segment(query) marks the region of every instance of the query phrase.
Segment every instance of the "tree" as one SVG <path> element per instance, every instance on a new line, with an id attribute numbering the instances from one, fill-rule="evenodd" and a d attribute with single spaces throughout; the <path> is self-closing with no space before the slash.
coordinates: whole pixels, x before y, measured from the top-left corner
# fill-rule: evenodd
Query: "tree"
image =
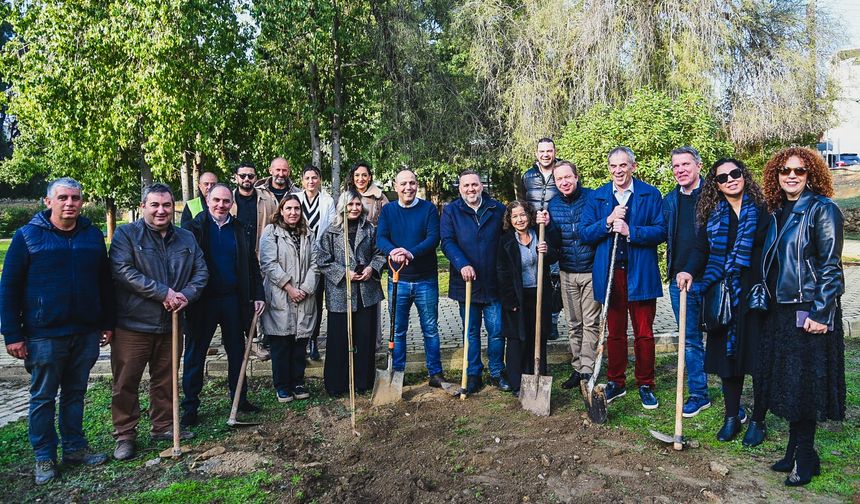
<path id="1" fill-rule="evenodd" d="M 636 176 L 658 187 L 665 194 L 675 185 L 669 155 L 672 149 L 686 145 L 694 146 L 699 152 L 706 166 L 721 158 L 733 154 L 733 145 L 726 139 L 712 107 L 704 97 L 694 92 L 687 92 L 675 98 L 667 93 L 643 88 L 623 103 L 616 106 L 598 104 L 568 124 L 556 142 L 558 152 L 571 153 L 569 159 L 576 164 L 584 184 L 593 187 L 608 181 L 607 154 L 612 148 L 623 145 L 633 149 L 638 165 Z"/>
<path id="2" fill-rule="evenodd" d="M 809 18 L 804 3 L 794 0 L 657 0 L 649 2 L 602 0 L 466 0 L 457 12 L 460 37 L 471 41 L 468 61 L 480 79 L 486 83 L 487 99 L 494 107 L 497 122 L 508 136 L 502 153 L 521 162 L 529 158 L 536 138 L 557 134 L 566 121 L 599 104 L 618 104 L 644 86 L 678 96 L 687 91 L 696 91 L 720 108 L 720 117 L 733 142 L 753 143 L 772 138 L 790 139 L 803 132 L 819 131 L 831 120 L 827 109 L 829 85 L 822 67 L 808 64 L 810 52 L 826 53 L 830 48 L 810 43 L 809 33 L 818 33 L 817 41 L 834 39 L 823 34 L 833 24 L 821 22 L 807 30 Z M 809 79 L 816 83 L 814 95 L 810 93 Z"/>

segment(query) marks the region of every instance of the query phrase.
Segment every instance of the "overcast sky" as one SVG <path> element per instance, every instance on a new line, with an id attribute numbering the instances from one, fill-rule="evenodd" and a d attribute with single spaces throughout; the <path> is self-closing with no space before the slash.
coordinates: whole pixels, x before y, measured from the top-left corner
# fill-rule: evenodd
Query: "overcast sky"
<path id="1" fill-rule="evenodd" d="M 820 0 L 820 5 L 825 6 L 834 13 L 836 18 L 841 20 L 844 24 L 843 32 L 845 36 L 839 43 L 839 48 L 860 47 L 860 0 Z"/>

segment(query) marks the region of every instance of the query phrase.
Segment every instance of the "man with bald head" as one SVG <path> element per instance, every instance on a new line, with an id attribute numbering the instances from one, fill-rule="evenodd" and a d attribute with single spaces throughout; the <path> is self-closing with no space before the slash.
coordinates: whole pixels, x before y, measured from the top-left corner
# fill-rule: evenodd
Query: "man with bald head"
<path id="1" fill-rule="evenodd" d="M 221 184 L 217 184 L 210 190 L 207 200 L 208 212 L 202 212 L 184 227 L 191 231 L 202 251 L 209 274 L 209 279 L 200 299 L 189 311 L 191 331 L 186 338 L 186 348 L 184 357 L 183 386 L 184 396 L 182 426 L 198 425 L 199 394 L 202 389 L 205 360 L 217 325 L 221 326 L 222 341 L 228 358 L 228 383 L 231 397 L 236 391 L 243 355 L 245 332 L 251 320 L 252 309 L 258 313 L 265 307 L 261 275 L 257 258 L 241 223 L 231 215 L 230 211 L 234 204 L 232 190 Z M 242 395 L 238 410 L 245 412 L 257 412 L 259 408 L 247 401 L 244 388 L 238 392 Z"/>
<path id="2" fill-rule="evenodd" d="M 282 157 L 277 157 L 270 162 L 269 170 L 270 176 L 257 183 L 255 187 L 261 187 L 266 189 L 274 195 L 279 204 L 284 195 L 299 191 L 290 178 L 291 168 L 288 160 Z"/>
<path id="3" fill-rule="evenodd" d="M 204 172 L 200 177 L 198 182 L 199 196 L 186 202 L 180 221 L 183 226 L 194 218 L 199 213 L 206 208 L 206 199 L 211 188 L 218 183 L 218 178 L 213 172 Z"/>

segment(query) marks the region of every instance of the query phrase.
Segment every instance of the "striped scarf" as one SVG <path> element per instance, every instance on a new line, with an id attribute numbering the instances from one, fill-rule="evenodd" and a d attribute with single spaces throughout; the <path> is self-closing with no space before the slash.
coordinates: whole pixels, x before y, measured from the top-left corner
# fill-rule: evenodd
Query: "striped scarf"
<path id="1" fill-rule="evenodd" d="M 750 266 L 751 256 L 758 219 L 758 209 L 746 192 L 742 200 L 742 204 L 738 220 L 738 227 L 733 247 L 729 251 L 728 246 L 729 224 L 731 207 L 725 199 L 721 200 L 715 210 L 709 217 L 706 228 L 710 246 L 710 253 L 703 277 L 703 285 L 710 286 L 725 278 L 731 295 L 732 314 L 737 314 L 741 298 L 741 270 Z M 733 316 L 732 320 L 728 328 L 726 348 L 726 355 L 733 358 L 736 354 L 737 342 L 737 317 Z"/>
<path id="2" fill-rule="evenodd" d="M 320 194 L 317 194 L 313 201 L 310 201 L 305 192 L 305 196 L 302 200 L 302 210 L 309 229 L 316 233 L 320 218 Z"/>

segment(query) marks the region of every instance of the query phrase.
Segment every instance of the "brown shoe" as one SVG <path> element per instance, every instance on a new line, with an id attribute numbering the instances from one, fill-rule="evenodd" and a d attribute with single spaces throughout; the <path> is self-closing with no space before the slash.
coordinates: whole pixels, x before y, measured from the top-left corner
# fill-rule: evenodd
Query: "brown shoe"
<path id="1" fill-rule="evenodd" d="M 134 458 L 136 454 L 135 442 L 132 440 L 119 440 L 113 454 L 114 459 L 119 460 L 128 460 Z"/>
<path id="2" fill-rule="evenodd" d="M 265 361 L 270 360 L 271 356 L 270 352 L 263 347 L 257 342 L 252 343 L 251 352 L 256 359 L 260 361 Z"/>
<path id="3" fill-rule="evenodd" d="M 173 441 L 173 432 L 172 428 L 160 433 L 151 433 L 151 439 L 154 441 Z M 186 440 L 194 438 L 194 433 L 188 430 L 180 429 L 179 436 L 180 440 Z"/>

